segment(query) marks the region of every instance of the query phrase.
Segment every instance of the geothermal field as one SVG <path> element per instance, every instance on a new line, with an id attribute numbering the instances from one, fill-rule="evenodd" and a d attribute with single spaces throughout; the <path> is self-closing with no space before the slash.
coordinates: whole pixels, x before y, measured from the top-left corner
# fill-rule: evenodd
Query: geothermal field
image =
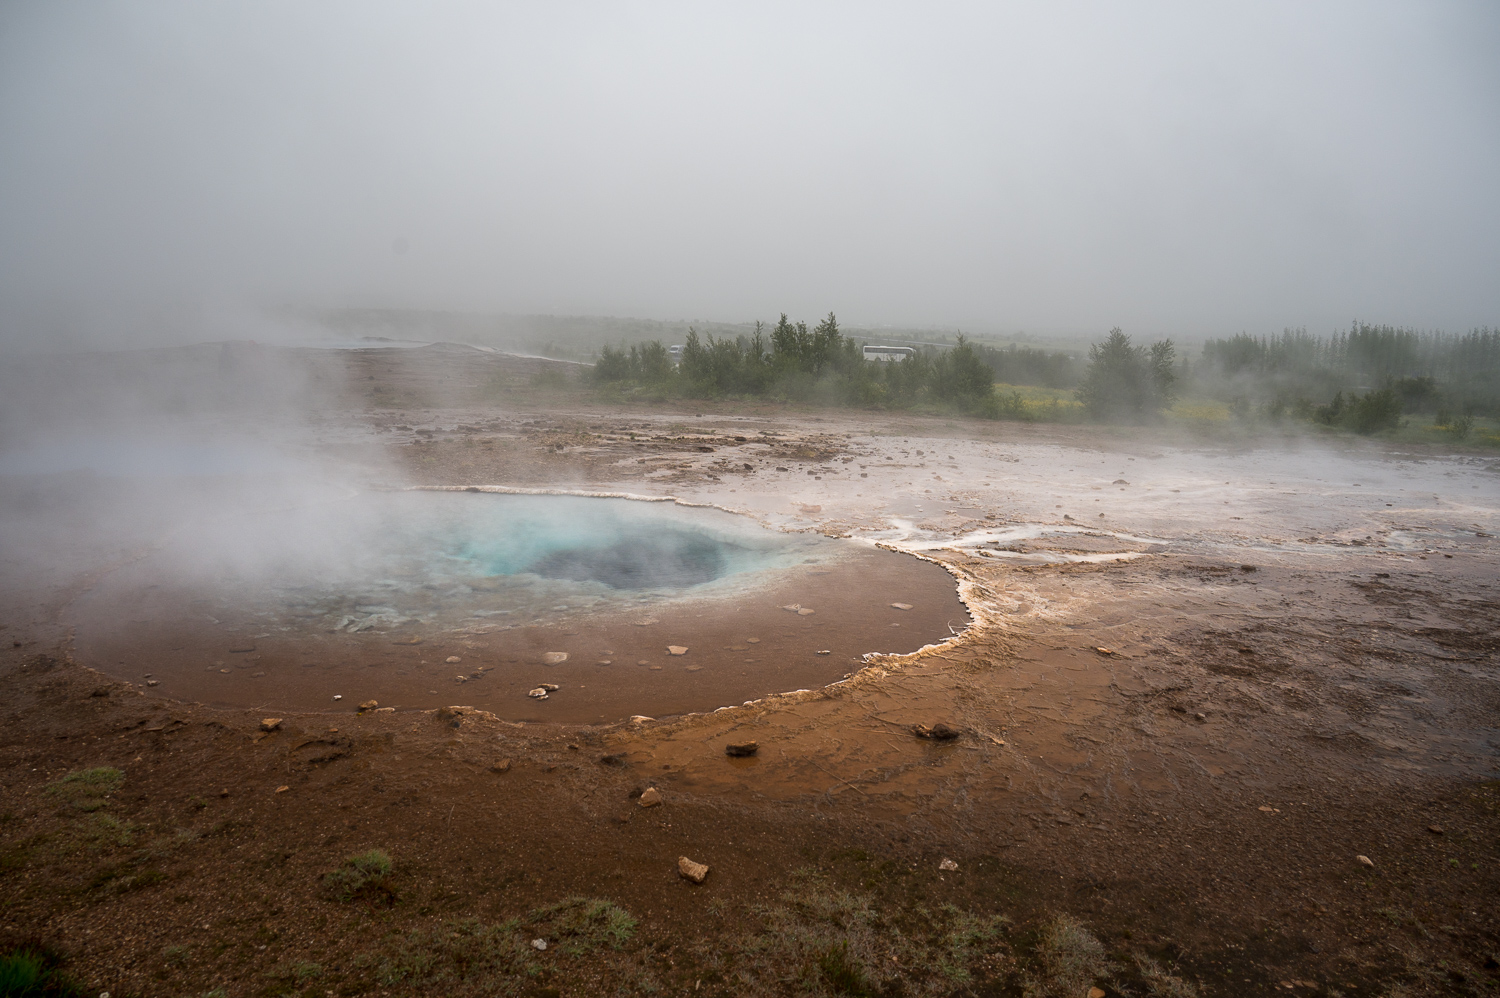
<path id="1" fill-rule="evenodd" d="M 102 353 L 11 369 L 6 391 L 46 418 L 11 423 L 0 467 L 4 541 L 0 730 L 0 930 L 68 947 L 74 979 L 113 994 L 1260 994 L 1373 994 L 1397 978 L 1461 992 L 1497 978 L 1500 751 L 1500 467 L 1493 458 L 1306 435 L 1217 442 L 1174 433 L 738 403 L 605 401 L 581 387 L 576 366 L 438 344 L 320 351 L 243 346 L 171 350 L 139 367 Z M 49 378 L 98 388 L 57 402 Z"/>

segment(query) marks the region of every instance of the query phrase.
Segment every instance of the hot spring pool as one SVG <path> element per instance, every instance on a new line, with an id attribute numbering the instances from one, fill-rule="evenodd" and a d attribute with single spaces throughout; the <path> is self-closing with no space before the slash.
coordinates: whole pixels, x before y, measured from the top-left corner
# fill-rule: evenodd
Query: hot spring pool
<path id="1" fill-rule="evenodd" d="M 714 708 L 782 690 L 821 686 L 859 667 L 866 651 L 908 652 L 963 628 L 969 619 L 947 571 L 915 558 L 847 541 L 767 530 L 742 516 L 670 503 L 569 496 L 417 491 L 362 494 L 341 500 L 186 526 L 147 556 L 110 574 L 69 608 L 78 653 L 91 664 L 172 697 L 269 709 L 349 709 L 368 699 L 401 709 L 463 703 L 513 718 L 591 723 L 637 714 L 659 716 Z M 542 702 L 525 695 L 543 682 L 561 687 Z"/>

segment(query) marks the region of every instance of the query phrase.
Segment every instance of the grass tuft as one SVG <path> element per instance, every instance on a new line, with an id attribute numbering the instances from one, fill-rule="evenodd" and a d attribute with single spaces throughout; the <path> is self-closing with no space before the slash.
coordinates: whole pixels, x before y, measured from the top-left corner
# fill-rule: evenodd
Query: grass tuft
<path id="1" fill-rule="evenodd" d="M 534 929 L 539 937 L 545 938 L 559 946 L 562 952 L 572 955 L 581 955 L 603 947 L 619 950 L 633 937 L 637 922 L 628 912 L 608 901 L 575 896 L 531 912 L 526 919 L 527 926 Z"/>
<path id="2" fill-rule="evenodd" d="M 325 883 L 341 901 L 348 901 L 360 896 L 371 896 L 382 893 L 388 898 L 393 895 L 386 882 L 395 870 L 390 855 L 383 850 L 373 849 L 364 853 L 352 855 L 346 858 L 343 865 L 325 875 Z"/>
<path id="3" fill-rule="evenodd" d="M 1097 980 L 1110 976 L 1115 969 L 1105 955 L 1103 946 L 1081 923 L 1066 915 L 1059 915 L 1045 926 L 1037 943 L 1035 955 L 1035 973 L 1027 975 L 1023 988 L 1025 998 L 1076 998 L 1087 993 Z"/>
<path id="4" fill-rule="evenodd" d="M 85 991 L 59 971 L 63 959 L 57 952 L 42 944 L 26 943 L 0 955 L 0 998 L 85 998 Z"/>

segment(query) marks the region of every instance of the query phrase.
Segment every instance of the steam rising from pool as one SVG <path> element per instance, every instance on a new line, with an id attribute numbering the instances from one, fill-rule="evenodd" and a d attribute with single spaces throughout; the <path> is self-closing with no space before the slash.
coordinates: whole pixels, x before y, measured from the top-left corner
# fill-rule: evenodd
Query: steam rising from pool
<path id="1" fill-rule="evenodd" d="M 357 632 L 420 624 L 472 632 L 666 603 L 681 598 L 722 597 L 762 584 L 786 567 L 836 563 L 850 553 L 850 546 L 816 536 L 777 533 L 725 512 L 617 498 L 425 492 L 366 493 L 341 502 L 262 514 L 212 542 L 193 529 L 138 567 L 146 572 L 169 563 L 175 571 L 160 576 L 194 579 L 199 604 L 215 617 L 252 610 L 265 624 L 306 627 L 321 617 L 324 630 Z"/>

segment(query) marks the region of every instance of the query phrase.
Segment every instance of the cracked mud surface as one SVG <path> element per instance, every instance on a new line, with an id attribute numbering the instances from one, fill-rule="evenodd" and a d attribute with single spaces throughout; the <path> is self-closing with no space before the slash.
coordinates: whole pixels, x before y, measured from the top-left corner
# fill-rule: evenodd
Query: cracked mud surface
<path id="1" fill-rule="evenodd" d="M 290 714 L 277 733 L 257 733 L 258 714 L 207 708 L 92 673 L 76 662 L 64 611 L 109 567 L 86 552 L 16 543 L 6 551 L 3 768 L 5 932 L 42 934 L 69 945 L 88 980 L 152 994 L 215 986 L 252 995 L 272 962 L 304 957 L 332 968 L 327 987 L 362 994 L 355 960 L 377 919 L 469 914 L 492 919 L 574 893 L 610 896 L 664 941 L 651 971 L 664 987 L 694 990 L 715 942 L 746 931 L 737 908 L 773 896 L 794 870 L 811 865 L 851 885 L 901 875 L 920 904 L 998 908 L 1021 925 L 1068 911 L 1119 952 L 1140 948 L 1174 962 L 1205 993 L 1491 993 L 1500 979 L 1500 663 L 1499 481 L 1488 459 L 1302 443 L 1235 452 L 1066 428 L 964 423 L 905 415 L 605 405 L 567 389 L 530 390 L 531 366 L 443 349 L 427 355 L 358 354 L 344 408 L 331 409 L 311 450 L 347 463 L 370 484 L 538 487 L 675 497 L 734 510 L 774 528 L 817 531 L 908 551 L 947 566 L 976 621 L 966 634 L 915 655 L 881 657 L 843 683 L 712 713 L 579 727 L 515 723 L 486 711 L 354 713 Z M 71 768 L 118 765 L 128 781 L 116 807 L 141 828 L 192 833 L 154 859 L 111 860 L 163 878 L 122 891 L 92 863 L 46 852 L 59 820 L 43 788 Z M 309 884 L 347 852 L 376 846 L 411 864 L 407 891 L 424 914 L 349 913 L 316 896 Z M 70 509 L 87 522 L 101 498 L 43 480 L 7 481 L 9 508 Z M 501 382 L 526 404 L 440 397 L 439 385 L 467 377 L 474 393 Z M 674 871 L 680 853 L 712 866 L 706 887 L 690 887 Z M 911 726 L 942 721 L 963 732 L 951 743 L 914 738 Z M 643 811 L 629 794 L 655 784 L 667 804 Z M 592 993 L 560 966 L 549 980 L 564 993 Z M 181 938 L 198 954 L 178 966 L 163 953 Z M 726 759 L 725 744 L 758 742 L 754 758 Z M 735 993 L 721 976 L 701 989 Z"/>

